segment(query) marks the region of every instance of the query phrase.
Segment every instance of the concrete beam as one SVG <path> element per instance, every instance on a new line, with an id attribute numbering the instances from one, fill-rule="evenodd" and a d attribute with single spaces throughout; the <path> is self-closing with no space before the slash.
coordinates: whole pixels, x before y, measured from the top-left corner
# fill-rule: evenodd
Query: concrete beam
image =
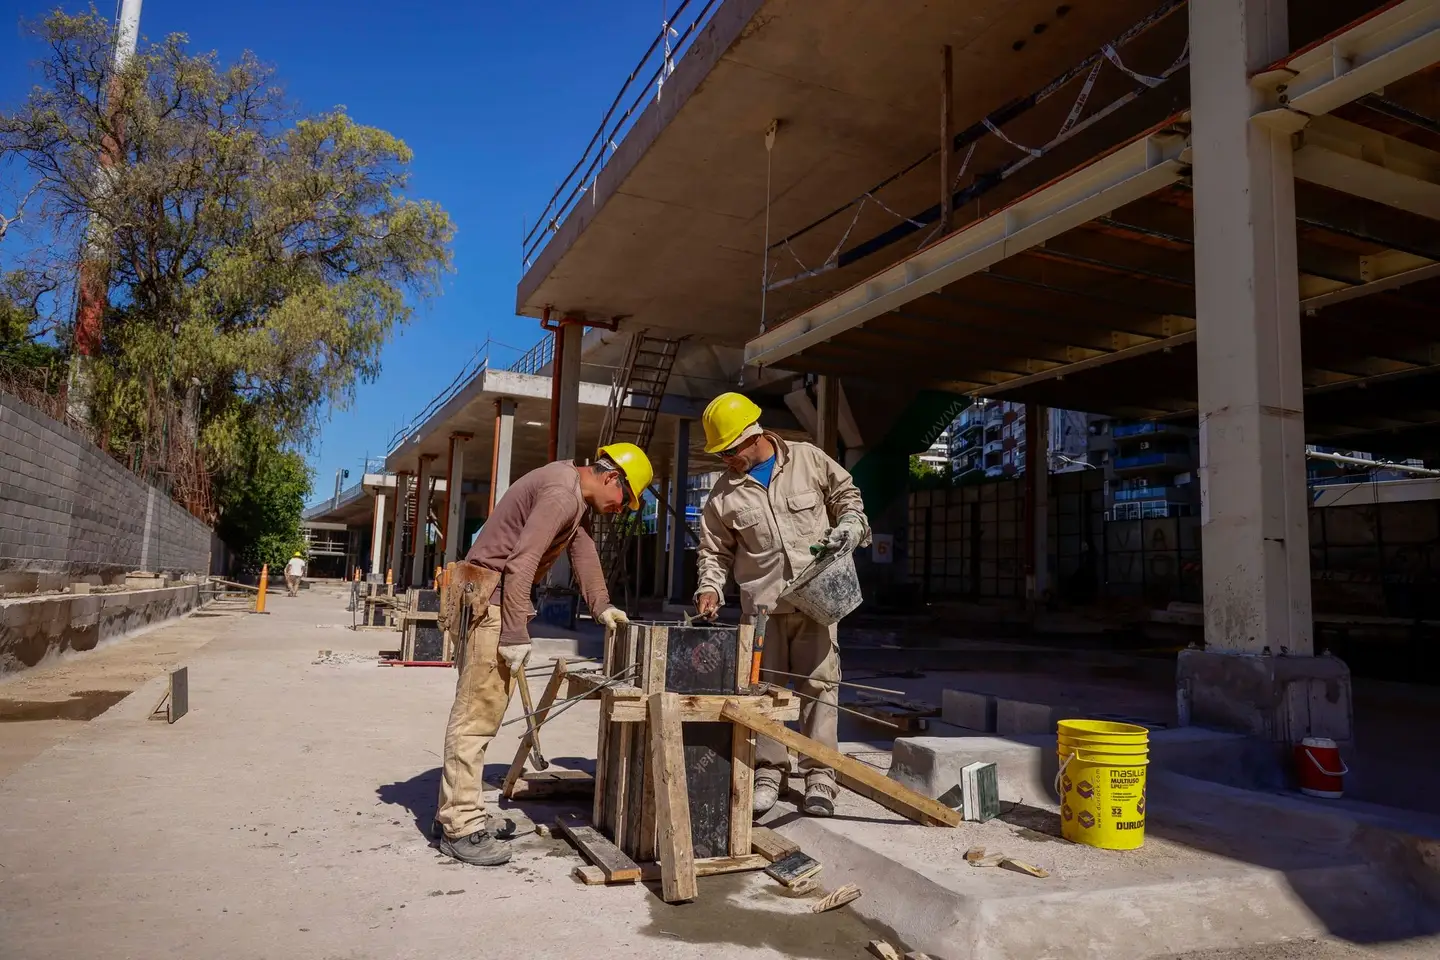
<path id="1" fill-rule="evenodd" d="M 460 559 L 460 546 L 463 539 L 465 504 L 462 492 L 465 452 L 465 445 L 472 438 L 470 434 L 456 433 L 450 439 L 449 477 L 445 502 L 446 506 L 444 525 L 444 565 Z M 453 495 L 448 491 L 456 491 Z"/>
<path id="2" fill-rule="evenodd" d="M 384 490 L 376 491 L 372 527 L 370 565 L 369 571 L 372 576 L 380 573 L 383 562 L 383 548 L 385 536 L 386 508 L 387 497 Z"/>
<path id="3" fill-rule="evenodd" d="M 1080 224 L 1154 192 L 1180 179 L 1187 170 L 1185 137 L 1175 132 L 1163 131 L 1134 142 L 934 244 L 747 343 L 745 363 L 771 365 L 907 303 L 1055 237 Z"/>
<path id="4" fill-rule="evenodd" d="M 386 572 L 393 578 L 399 578 L 401 574 L 401 565 L 403 557 L 403 544 L 405 533 L 405 517 L 411 477 L 407 471 L 396 472 L 395 479 L 396 484 L 395 507 L 392 524 L 390 559 Z"/>
<path id="5" fill-rule="evenodd" d="M 516 405 L 514 400 L 502 398 L 495 401 L 496 410 L 495 431 L 493 447 L 491 494 L 487 514 L 493 513 L 495 504 L 501 499 L 511 483 L 512 462 L 514 447 L 514 424 Z"/>
<path id="6" fill-rule="evenodd" d="M 1279 61 L 1254 76 L 1251 84 L 1265 95 L 1263 106 L 1254 116 L 1254 121 L 1286 134 L 1303 128 L 1310 118 L 1325 114 L 1440 61 L 1440 0 L 1405 0 L 1357 23 L 1345 31 Z"/>

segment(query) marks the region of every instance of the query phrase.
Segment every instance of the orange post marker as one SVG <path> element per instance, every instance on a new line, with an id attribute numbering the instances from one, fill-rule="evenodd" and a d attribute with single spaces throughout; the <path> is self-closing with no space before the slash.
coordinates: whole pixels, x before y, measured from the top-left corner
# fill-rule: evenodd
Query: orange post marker
<path id="1" fill-rule="evenodd" d="M 268 585 L 268 563 L 262 566 L 254 613 L 265 613 L 265 604 Z"/>

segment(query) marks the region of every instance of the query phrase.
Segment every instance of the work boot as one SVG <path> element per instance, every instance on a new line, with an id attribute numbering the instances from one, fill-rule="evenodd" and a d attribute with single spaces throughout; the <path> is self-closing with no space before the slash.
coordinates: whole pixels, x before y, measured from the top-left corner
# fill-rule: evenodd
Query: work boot
<path id="1" fill-rule="evenodd" d="M 753 796 L 753 812 L 756 817 L 763 815 L 773 808 L 778 800 L 782 782 L 782 777 L 780 771 L 767 768 L 763 768 L 755 773 Z"/>
<path id="2" fill-rule="evenodd" d="M 807 783 L 806 789 L 802 805 L 802 812 L 808 816 L 819 817 L 828 817 L 834 815 L 834 798 L 836 794 L 836 788 L 832 780 L 816 778 Z"/>
<path id="3" fill-rule="evenodd" d="M 460 862 L 478 866 L 495 866 L 507 863 L 511 858 L 511 851 L 509 845 L 496 840 L 487 830 L 483 829 L 458 839 L 452 839 L 447 836 L 442 838 L 437 846 L 440 852 Z"/>

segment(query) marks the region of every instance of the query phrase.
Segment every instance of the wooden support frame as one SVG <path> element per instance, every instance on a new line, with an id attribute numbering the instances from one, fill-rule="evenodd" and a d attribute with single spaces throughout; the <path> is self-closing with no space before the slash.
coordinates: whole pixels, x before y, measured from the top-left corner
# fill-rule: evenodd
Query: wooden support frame
<path id="1" fill-rule="evenodd" d="M 657 692 L 649 698 L 651 737 L 651 764 L 657 808 L 658 844 L 663 899 L 668 903 L 694 899 L 697 895 L 689 797 L 685 765 L 685 751 L 678 693 Z"/>
<path id="2" fill-rule="evenodd" d="M 555 661 L 554 669 L 537 705 L 534 720 L 535 728 L 544 722 L 565 681 L 568 670 L 568 662 L 564 657 Z M 529 726 L 522 737 L 514 758 L 502 785 L 502 795 L 508 799 L 513 798 L 516 785 L 525 771 L 526 761 L 530 753 L 533 739 Z M 528 683 L 528 678 L 520 677 L 518 683 Z"/>

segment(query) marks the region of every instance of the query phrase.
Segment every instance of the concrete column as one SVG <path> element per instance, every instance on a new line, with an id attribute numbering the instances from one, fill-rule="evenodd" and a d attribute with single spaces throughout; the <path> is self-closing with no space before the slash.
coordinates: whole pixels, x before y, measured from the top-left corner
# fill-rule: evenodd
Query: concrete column
<path id="1" fill-rule="evenodd" d="M 409 471 L 399 471 L 396 475 L 395 507 L 393 515 L 389 563 L 387 568 L 397 584 L 402 578 L 403 541 L 405 534 L 405 517 L 410 476 Z M 382 575 L 382 583 L 384 571 L 380 571 Z"/>
<path id="2" fill-rule="evenodd" d="M 578 452 L 576 448 L 579 416 L 579 390 L 581 371 L 583 327 L 579 324 L 565 324 L 560 331 L 563 341 L 563 356 L 561 363 L 556 459 L 561 460 L 575 459 Z M 585 451 L 587 458 L 591 451 Z"/>
<path id="3" fill-rule="evenodd" d="M 820 375 L 817 387 L 817 419 L 816 444 L 827 456 L 838 458 L 838 445 L 840 402 L 840 381 L 838 377 L 830 375 Z"/>
<path id="4" fill-rule="evenodd" d="M 385 537 L 386 507 L 387 497 L 384 488 L 377 488 L 375 495 L 375 501 L 371 537 L 370 576 L 377 577 L 383 582 L 384 571 L 383 567 L 384 557 L 383 549 Z"/>
<path id="5" fill-rule="evenodd" d="M 676 422 L 675 449 L 672 474 L 673 480 L 671 501 L 679 519 L 673 525 L 668 591 L 671 603 L 689 603 L 691 598 L 685 595 L 685 549 L 688 538 L 683 520 L 686 516 L 686 494 L 689 463 L 689 446 L 690 420 L 680 419 Z"/>
<path id="6" fill-rule="evenodd" d="M 654 559 L 654 596 L 663 599 L 666 593 L 667 578 L 668 538 L 671 525 L 667 507 L 670 499 L 668 489 L 669 471 L 662 468 L 657 474 L 655 485 L 658 494 L 657 501 Z"/>
<path id="7" fill-rule="evenodd" d="M 1178 667 L 1180 709 L 1199 723 L 1242 729 L 1274 741 L 1292 741 L 1309 734 L 1349 739 L 1349 674 L 1338 661 L 1314 662 L 1304 450 L 1302 375 L 1292 149 L 1290 138 L 1249 122 L 1260 102 L 1247 77 L 1289 50 L 1286 0 L 1192 0 L 1189 7 L 1194 165 L 1194 198 L 1201 505 L 1206 650 L 1182 652 Z M 1321 674 L 1335 684 L 1315 697 L 1310 682 L 1322 682 Z"/>
<path id="8" fill-rule="evenodd" d="M 1026 405 L 1025 414 L 1026 453 L 1025 466 L 1026 476 L 1027 598 L 1032 604 L 1043 602 L 1048 588 L 1048 547 L 1049 409 L 1032 403 Z"/>
<path id="9" fill-rule="evenodd" d="M 464 526 L 464 501 L 463 482 L 465 445 L 473 436 L 467 433 L 451 433 L 449 448 L 449 466 L 445 501 L 444 532 L 444 554 L 443 563 L 448 564 L 457 561 L 461 555 L 460 549 Z"/>
<path id="10" fill-rule="evenodd" d="M 413 528 L 411 574 L 408 585 L 417 588 L 422 587 L 429 579 L 429 572 L 425 568 L 425 541 L 431 497 L 431 484 L 433 477 L 433 463 L 436 458 L 432 455 L 420 457 L 416 488 L 416 508 Z"/>
<path id="11" fill-rule="evenodd" d="M 495 504 L 499 502 L 510 485 L 510 476 L 514 445 L 514 422 L 517 403 L 513 399 L 496 398 L 496 416 L 493 443 L 492 470 L 487 516 L 493 512 Z"/>

